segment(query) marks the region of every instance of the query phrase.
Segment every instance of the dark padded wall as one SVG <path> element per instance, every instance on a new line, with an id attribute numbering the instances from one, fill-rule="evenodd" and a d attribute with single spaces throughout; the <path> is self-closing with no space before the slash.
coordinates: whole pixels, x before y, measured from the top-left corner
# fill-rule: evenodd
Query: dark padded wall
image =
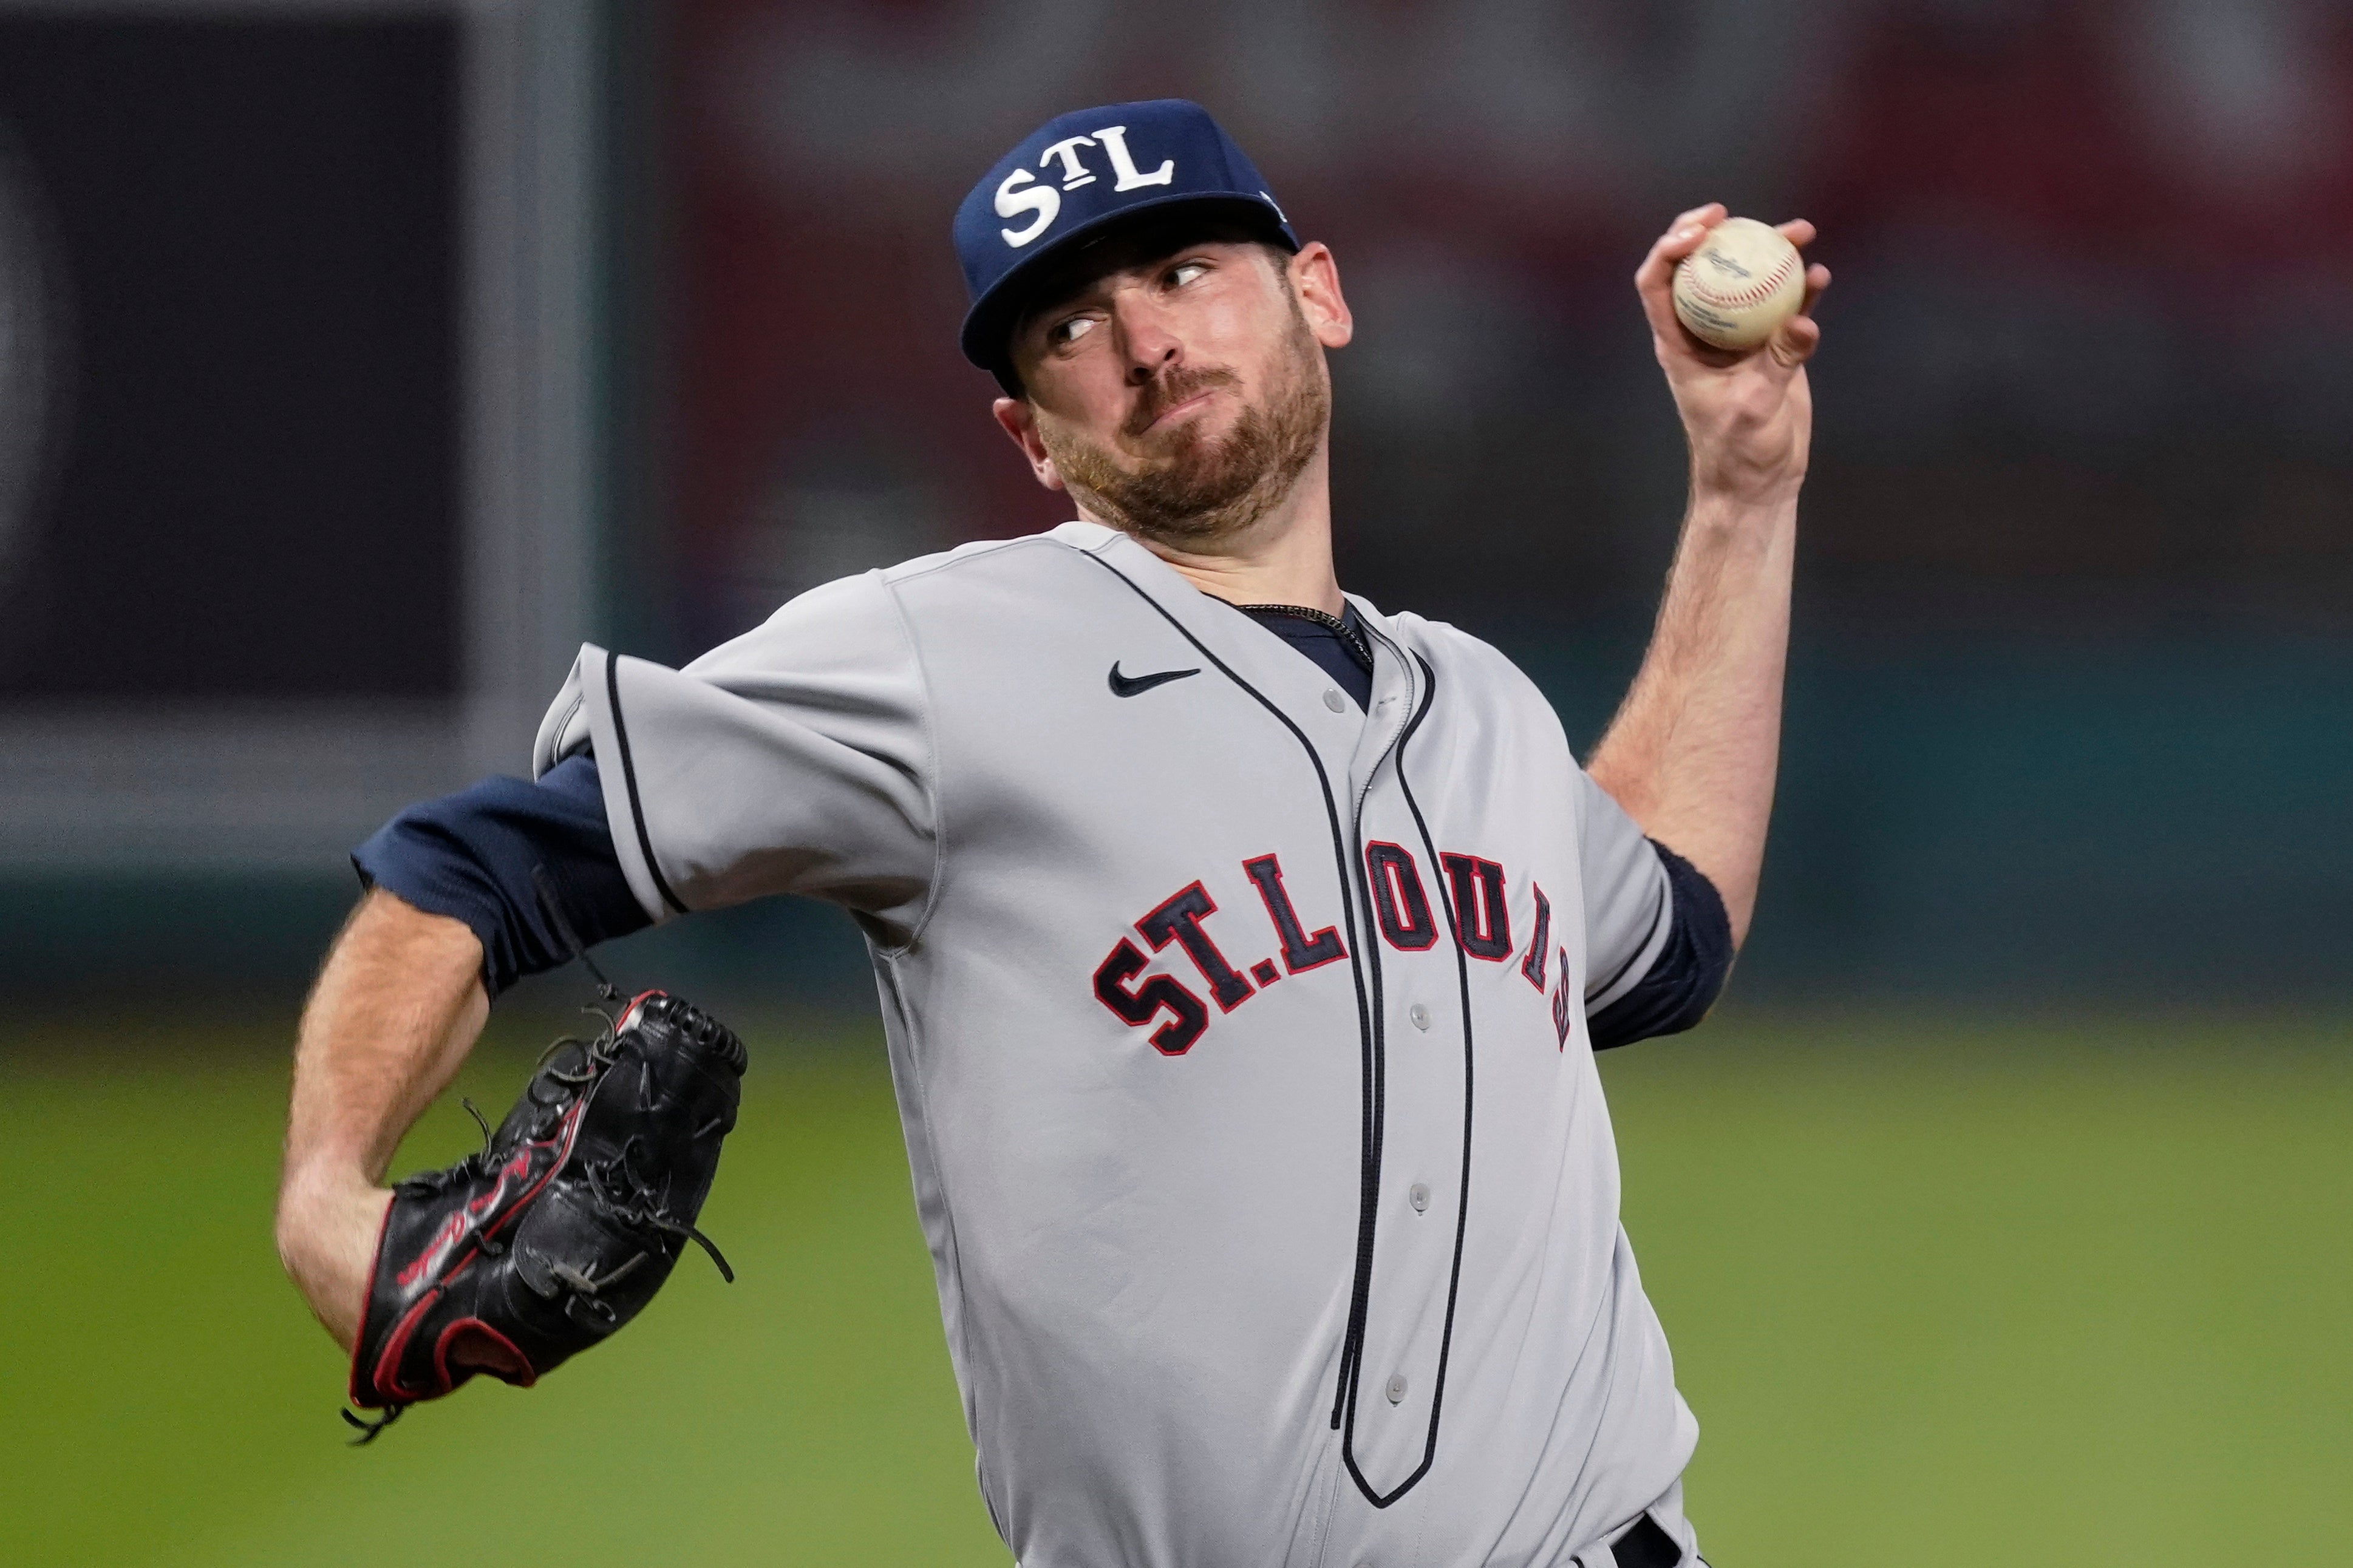
<path id="1" fill-rule="evenodd" d="M 54 352 L 52 428 L 10 560 L 0 559 L 0 697 L 133 700 L 452 696 L 459 677 L 459 116 L 457 24 L 446 18 L 181 21 L 42 16 L 0 18 L 0 153 L 41 271 Z"/>

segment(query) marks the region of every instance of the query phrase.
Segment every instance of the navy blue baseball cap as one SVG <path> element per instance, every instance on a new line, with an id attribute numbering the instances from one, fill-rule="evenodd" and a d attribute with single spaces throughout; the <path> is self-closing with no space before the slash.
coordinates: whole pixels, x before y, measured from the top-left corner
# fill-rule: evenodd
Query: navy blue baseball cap
<path id="1" fill-rule="evenodd" d="M 1218 207 L 1294 253 L 1301 244 L 1254 165 L 1203 108 L 1185 100 L 1161 100 L 1112 105 L 1065 114 L 1047 122 L 998 161 L 961 202 L 953 235 L 972 300 L 960 334 L 965 357 L 993 374 L 1009 395 L 1021 393 L 1010 366 L 1008 337 L 1031 283 L 1048 259 L 1134 213 L 1190 204 Z"/>

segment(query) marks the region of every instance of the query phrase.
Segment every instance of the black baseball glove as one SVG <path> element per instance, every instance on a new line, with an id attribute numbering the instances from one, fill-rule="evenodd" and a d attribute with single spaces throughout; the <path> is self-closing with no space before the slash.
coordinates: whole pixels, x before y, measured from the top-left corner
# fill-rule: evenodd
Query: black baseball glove
<path id="1" fill-rule="evenodd" d="M 640 1310 L 664 1282 L 689 1239 L 705 1247 L 730 1283 L 733 1270 L 694 1224 L 715 1173 L 723 1138 L 735 1123 L 746 1049 L 730 1030 L 687 1003 L 656 990 L 634 998 L 595 1040 L 560 1039 L 545 1055 L 520 1100 L 479 1152 L 443 1171 L 419 1173 L 396 1184 L 379 1242 L 351 1375 L 351 1404 L 386 1413 L 373 1423 L 343 1412 L 367 1442 L 412 1404 L 446 1394 L 479 1370 L 523 1387 L 577 1352 L 600 1342 Z"/>

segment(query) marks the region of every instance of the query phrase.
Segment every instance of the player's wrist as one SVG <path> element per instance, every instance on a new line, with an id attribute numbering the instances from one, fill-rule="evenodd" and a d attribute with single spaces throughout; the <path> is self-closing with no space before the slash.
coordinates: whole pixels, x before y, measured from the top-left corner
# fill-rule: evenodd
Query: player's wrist
<path id="1" fill-rule="evenodd" d="M 329 1333 L 347 1350 L 355 1339 L 365 1300 L 368 1271 L 391 1193 L 366 1181 L 355 1166 L 323 1166 L 289 1171 L 277 1210 L 275 1237 L 281 1266 Z"/>
<path id="2" fill-rule="evenodd" d="M 1686 534 L 1697 538 L 1716 537 L 1726 542 L 1763 542 L 1794 521 L 1804 477 L 1802 468 L 1794 475 L 1732 474 L 1707 471 L 1695 462 L 1691 475 Z"/>
<path id="3" fill-rule="evenodd" d="M 338 1153 L 321 1152 L 299 1156 L 290 1156 L 282 1171 L 278 1203 L 279 1224 L 313 1224 L 345 1210 L 378 1189 L 356 1158 Z"/>
<path id="4" fill-rule="evenodd" d="M 1686 442 L 1690 462 L 1690 484 L 1694 495 L 1741 504 L 1770 505 L 1792 502 L 1806 480 L 1810 460 L 1809 443 L 1802 434 L 1727 431 L 1712 427 L 1713 422 L 1686 421 Z"/>

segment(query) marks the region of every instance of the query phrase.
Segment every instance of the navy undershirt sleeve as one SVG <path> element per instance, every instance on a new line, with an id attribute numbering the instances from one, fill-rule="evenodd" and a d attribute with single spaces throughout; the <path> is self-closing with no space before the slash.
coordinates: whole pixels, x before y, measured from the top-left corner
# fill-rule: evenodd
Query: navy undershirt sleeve
<path id="1" fill-rule="evenodd" d="M 1726 982 L 1734 953 L 1728 916 L 1717 889 L 1704 874 L 1666 847 L 1651 840 L 1672 884 L 1672 921 L 1665 945 L 1635 988 L 1588 1019 L 1592 1047 L 1596 1051 L 1686 1030 L 1701 1022 Z"/>
<path id="2" fill-rule="evenodd" d="M 485 989 L 494 997 L 522 976 L 554 968 L 573 957 L 570 945 L 551 921 L 533 883 L 533 868 L 543 868 L 552 894 L 579 942 L 589 946 L 643 928 L 651 922 L 629 888 L 612 842 L 595 759 L 583 753 L 561 762 L 535 783 L 502 776 L 404 810 L 353 852 L 353 863 L 364 885 L 384 888 L 420 910 L 458 919 L 472 929 L 482 945 Z"/>

